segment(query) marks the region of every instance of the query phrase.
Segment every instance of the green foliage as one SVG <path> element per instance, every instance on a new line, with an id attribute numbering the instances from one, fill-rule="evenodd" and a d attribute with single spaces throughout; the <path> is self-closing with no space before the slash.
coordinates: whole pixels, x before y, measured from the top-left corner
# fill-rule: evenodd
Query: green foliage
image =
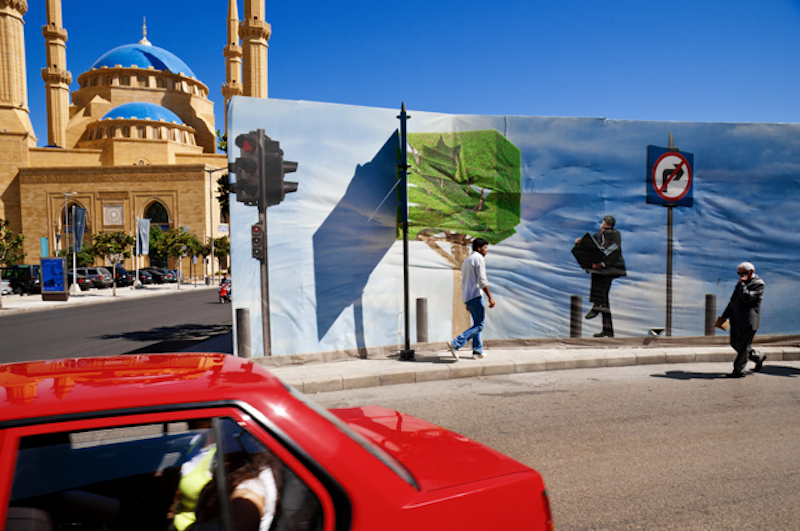
<path id="1" fill-rule="evenodd" d="M 178 259 L 187 256 L 192 256 L 197 238 L 182 228 L 178 228 L 169 231 L 163 234 L 164 242 L 163 242 L 167 255 Z"/>
<path id="2" fill-rule="evenodd" d="M 230 205 L 230 186 L 227 173 L 217 179 L 218 193 L 218 200 L 220 207 L 221 218 L 226 221 L 229 219 Z"/>
<path id="3" fill-rule="evenodd" d="M 520 223 L 521 173 L 520 150 L 496 130 L 457 133 L 421 133 L 408 135 L 409 151 L 409 236 L 415 238 L 421 234 L 458 234 L 484 238 L 494 245 L 514 234 L 515 228 Z"/>
<path id="4" fill-rule="evenodd" d="M 222 152 L 227 153 L 228 149 L 227 148 L 227 133 L 223 134 L 219 129 L 216 131 L 217 143 L 217 149 Z"/>
<path id="5" fill-rule="evenodd" d="M 135 239 L 131 236 L 123 232 L 116 232 L 110 233 L 100 232 L 93 237 L 92 252 L 97 256 L 105 257 L 114 265 L 131 256 L 130 251 L 131 246 L 135 243 Z"/>
<path id="6" fill-rule="evenodd" d="M 149 255 L 150 263 L 154 265 L 161 265 L 166 266 L 168 252 L 164 232 L 158 225 L 150 224 L 149 243 Z"/>
<path id="7" fill-rule="evenodd" d="M 80 267 L 88 266 L 93 264 L 96 257 L 96 255 L 93 250 L 93 246 L 84 238 L 83 247 L 76 255 L 76 265 Z M 69 246 L 66 250 L 62 250 L 58 252 L 57 256 L 72 257 L 73 247 Z"/>
<path id="8" fill-rule="evenodd" d="M 0 219 L 0 265 L 12 265 L 23 260 L 26 254 L 21 252 L 26 235 L 16 234 L 8 229 L 9 222 L 4 219 Z"/>
<path id="9" fill-rule="evenodd" d="M 227 236 L 223 236 L 214 239 L 214 256 L 219 259 L 226 258 L 230 253 L 230 241 Z"/>

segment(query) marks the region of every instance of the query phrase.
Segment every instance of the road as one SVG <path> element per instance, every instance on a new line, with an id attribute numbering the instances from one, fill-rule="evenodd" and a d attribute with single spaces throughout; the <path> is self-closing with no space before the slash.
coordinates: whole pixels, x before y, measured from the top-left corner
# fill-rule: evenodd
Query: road
<path id="1" fill-rule="evenodd" d="M 311 395 L 313 400 L 326 407 L 381 405 L 415 415 L 482 442 L 539 470 L 548 484 L 557 530 L 727 530 L 800 529 L 800 513 L 795 505 L 800 487 L 800 459 L 796 447 L 800 436 L 800 362 L 767 362 L 762 373 L 735 380 L 723 378 L 731 364 L 693 364 L 554 371 L 390 386 Z"/>
<path id="2" fill-rule="evenodd" d="M 21 313 L 0 317 L 0 363 L 82 356 L 91 356 L 179 351 L 207 338 L 230 331 L 232 320 L 232 310 L 229 304 L 219 304 L 216 290 L 187 290 L 154 297 L 127 299 L 105 303 L 76 306 L 68 308 Z"/>

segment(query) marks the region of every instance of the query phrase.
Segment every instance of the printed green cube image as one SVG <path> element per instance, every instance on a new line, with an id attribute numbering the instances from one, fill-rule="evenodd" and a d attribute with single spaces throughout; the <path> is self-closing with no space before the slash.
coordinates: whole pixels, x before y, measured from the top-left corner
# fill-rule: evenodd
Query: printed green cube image
<path id="1" fill-rule="evenodd" d="M 515 234 L 515 228 L 520 222 L 520 187 L 521 165 L 520 150 L 496 130 L 451 133 L 408 133 L 408 153 L 409 238 L 416 239 L 419 235 L 460 234 L 474 238 L 483 238 L 493 245 Z"/>

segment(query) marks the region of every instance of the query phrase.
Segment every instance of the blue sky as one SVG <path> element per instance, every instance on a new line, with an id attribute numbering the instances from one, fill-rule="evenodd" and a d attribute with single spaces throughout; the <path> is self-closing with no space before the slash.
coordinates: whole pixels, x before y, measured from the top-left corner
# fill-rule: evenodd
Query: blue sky
<path id="1" fill-rule="evenodd" d="M 269 93 L 271 97 L 395 108 L 405 101 L 409 109 L 448 113 L 544 116 L 581 116 L 641 120 L 751 122 L 800 122 L 800 0 L 628 0 L 543 2 L 538 0 L 498 0 L 491 2 L 468 0 L 412 0 L 392 4 L 362 0 L 341 3 L 315 0 L 300 3 L 267 1 L 267 18 L 273 30 L 269 51 Z M 209 88 L 219 128 L 223 127 L 222 85 L 225 73 L 222 52 L 226 38 L 227 0 L 190 2 L 182 0 L 96 3 L 104 9 L 90 8 L 73 0 L 63 0 L 63 23 L 68 32 L 67 65 L 75 80 L 110 48 L 140 41 L 143 16 L 147 18 L 148 40 L 181 58 Z M 41 29 L 45 23 L 44 0 L 30 0 L 25 22 L 29 104 L 40 147 L 47 141 L 44 85 L 40 73 L 46 55 Z"/>

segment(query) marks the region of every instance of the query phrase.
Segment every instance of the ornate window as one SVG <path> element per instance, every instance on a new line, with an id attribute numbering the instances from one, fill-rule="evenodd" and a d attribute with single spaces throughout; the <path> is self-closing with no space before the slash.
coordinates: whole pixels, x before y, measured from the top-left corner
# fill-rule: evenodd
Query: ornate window
<path id="1" fill-rule="evenodd" d="M 125 86 L 129 86 L 130 84 L 130 77 L 127 75 L 123 75 L 121 79 L 121 84 Z"/>
<path id="2" fill-rule="evenodd" d="M 159 77 L 156 81 L 157 81 L 157 87 L 160 88 L 165 88 L 165 83 L 163 78 Z"/>
<path id="3" fill-rule="evenodd" d="M 161 202 L 155 200 L 147 209 L 143 218 L 149 218 L 152 224 L 158 225 L 161 229 L 166 231 L 170 230 L 169 217 L 167 210 Z"/>

